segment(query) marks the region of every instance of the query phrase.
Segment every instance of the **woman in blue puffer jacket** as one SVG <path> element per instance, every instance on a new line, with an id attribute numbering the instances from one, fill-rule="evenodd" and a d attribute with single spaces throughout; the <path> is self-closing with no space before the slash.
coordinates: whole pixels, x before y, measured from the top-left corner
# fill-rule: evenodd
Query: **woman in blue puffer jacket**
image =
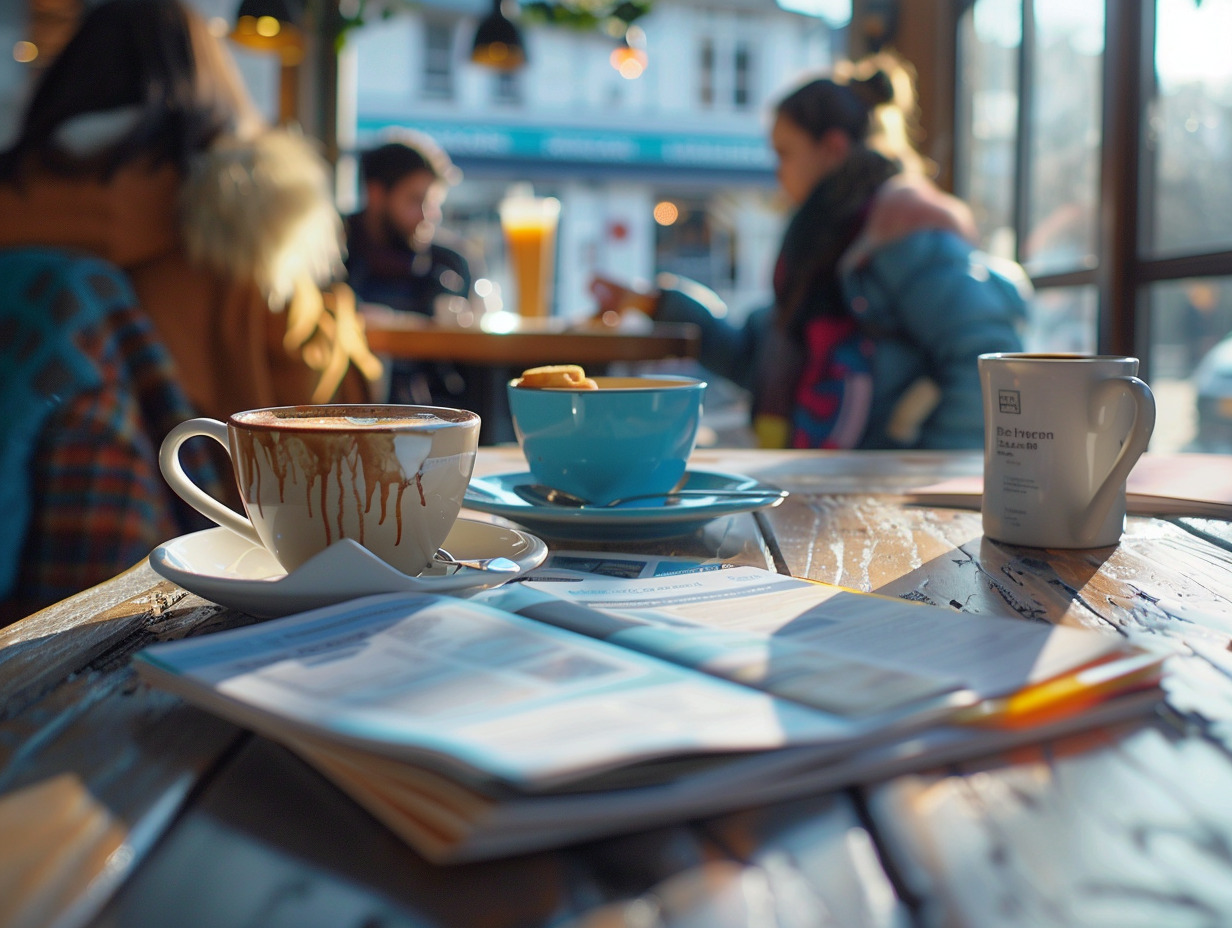
<path id="1" fill-rule="evenodd" d="M 663 321 L 694 322 L 703 329 L 701 364 L 753 391 L 755 432 L 763 447 L 980 449 L 984 441 L 977 357 L 982 352 L 1022 350 L 1019 331 L 1026 317 L 1026 278 L 1015 264 L 999 264 L 977 249 L 975 223 L 967 206 L 926 179 L 921 159 L 907 140 L 905 116 L 914 102 L 910 76 L 898 60 L 884 56 L 851 67 L 849 77 L 812 79 L 782 99 L 776 108 L 771 140 L 777 156 L 780 187 L 797 208 L 785 232 L 774 275 L 775 305 L 751 315 L 743 327 L 732 327 L 690 288 L 662 284 L 658 294 L 639 297 L 601 277 L 592 286 L 602 309 L 636 305 Z"/>

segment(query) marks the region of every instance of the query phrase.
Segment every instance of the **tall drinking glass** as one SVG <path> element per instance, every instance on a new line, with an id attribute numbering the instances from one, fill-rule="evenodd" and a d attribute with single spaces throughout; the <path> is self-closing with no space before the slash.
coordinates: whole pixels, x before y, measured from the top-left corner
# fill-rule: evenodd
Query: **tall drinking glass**
<path id="1" fill-rule="evenodd" d="M 554 267 L 556 232 L 559 219 L 560 204 L 557 199 L 518 194 L 506 197 L 499 206 L 500 221 L 504 232 L 518 296 L 517 305 L 521 316 L 546 316 L 550 313 Z"/>

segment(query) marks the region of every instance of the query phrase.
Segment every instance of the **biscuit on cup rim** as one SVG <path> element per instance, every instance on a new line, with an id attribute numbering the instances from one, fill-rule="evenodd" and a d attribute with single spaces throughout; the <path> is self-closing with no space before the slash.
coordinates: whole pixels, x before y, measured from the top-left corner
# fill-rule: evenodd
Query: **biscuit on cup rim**
<path id="1" fill-rule="evenodd" d="M 599 387 L 593 379 L 587 377 L 583 367 L 575 364 L 563 364 L 561 365 L 547 365 L 526 369 L 515 385 L 524 388 L 549 389 L 556 388 L 593 390 Z"/>

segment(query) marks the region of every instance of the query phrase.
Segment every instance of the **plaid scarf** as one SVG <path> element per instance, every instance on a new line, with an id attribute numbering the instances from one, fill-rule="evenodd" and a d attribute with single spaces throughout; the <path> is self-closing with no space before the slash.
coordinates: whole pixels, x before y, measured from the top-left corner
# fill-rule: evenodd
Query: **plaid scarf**
<path id="1" fill-rule="evenodd" d="M 170 360 L 120 271 L 101 260 L 52 249 L 30 248 L 0 251 L 0 402 L 0 511 L 6 512 L 6 531 L 0 534 L 0 621 L 15 618 L 110 577 L 140 561 L 162 540 L 206 524 L 179 501 L 163 482 L 157 464 L 158 447 L 169 428 L 195 414 L 175 380 Z M 186 447 L 185 467 L 205 488 L 217 491 L 216 473 L 201 448 Z"/>
<path id="2" fill-rule="evenodd" d="M 862 229 L 877 189 L 900 170 L 894 163 L 870 149 L 857 146 L 838 170 L 822 180 L 799 208 L 787 227 L 774 272 L 775 318 L 758 360 L 758 384 L 755 393 L 755 418 L 787 422 L 785 439 L 792 447 L 849 447 L 859 440 L 864 422 L 852 420 L 851 408 L 843 409 L 852 375 L 867 375 L 871 364 L 871 347 L 860 333 L 843 299 L 837 262 Z"/>

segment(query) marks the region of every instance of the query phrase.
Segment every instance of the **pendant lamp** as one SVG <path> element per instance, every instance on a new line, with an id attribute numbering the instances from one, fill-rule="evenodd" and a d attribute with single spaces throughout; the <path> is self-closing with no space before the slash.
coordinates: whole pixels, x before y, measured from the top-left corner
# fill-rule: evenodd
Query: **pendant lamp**
<path id="1" fill-rule="evenodd" d="M 516 15 L 517 7 L 514 0 L 493 0 L 492 12 L 482 20 L 477 29 L 470 59 L 478 64 L 500 70 L 511 71 L 522 67 L 526 61 L 525 47 L 520 31 L 508 14 Z"/>
<path id="2" fill-rule="evenodd" d="M 236 16 L 236 23 L 230 35 L 233 41 L 249 49 L 266 52 L 274 51 L 285 52 L 292 49 L 303 50 L 304 38 L 299 26 L 301 11 L 297 0 L 241 0 Z"/>

